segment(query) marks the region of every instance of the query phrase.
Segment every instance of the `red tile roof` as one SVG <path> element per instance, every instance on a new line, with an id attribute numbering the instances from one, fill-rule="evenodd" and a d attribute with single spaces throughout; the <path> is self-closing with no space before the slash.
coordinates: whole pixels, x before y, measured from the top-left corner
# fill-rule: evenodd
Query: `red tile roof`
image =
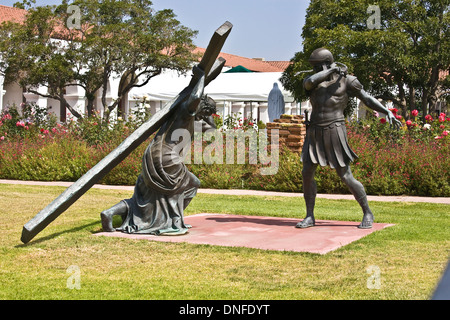
<path id="1" fill-rule="evenodd" d="M 268 61 L 262 61 L 257 59 L 247 58 L 222 52 L 218 55 L 226 60 L 225 66 L 230 67 L 235 67 L 240 65 L 252 71 L 257 72 L 283 72 L 285 69 L 284 64 L 273 64 Z M 197 47 L 194 51 L 196 53 L 204 53 L 206 49 Z M 288 63 L 288 61 L 284 63 Z"/>
<path id="2" fill-rule="evenodd" d="M 265 61 L 268 63 L 282 70 L 283 71 L 292 63 L 289 61 Z"/>
<path id="3" fill-rule="evenodd" d="M 19 22 L 19 23 L 24 21 L 26 16 L 27 12 L 26 10 L 8 6 L 0 5 L 0 24 L 7 21 Z"/>

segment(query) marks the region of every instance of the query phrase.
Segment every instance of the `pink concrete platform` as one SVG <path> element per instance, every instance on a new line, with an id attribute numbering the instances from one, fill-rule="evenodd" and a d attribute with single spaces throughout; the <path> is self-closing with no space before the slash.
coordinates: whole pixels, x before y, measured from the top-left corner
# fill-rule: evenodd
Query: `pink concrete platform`
<path id="1" fill-rule="evenodd" d="M 236 247 L 246 247 L 267 250 L 306 252 L 324 254 L 346 245 L 374 232 L 393 225 L 384 223 L 375 223 L 371 229 L 358 229 L 359 222 L 316 220 L 316 226 L 304 229 L 294 228 L 301 219 L 220 214 L 204 214 L 185 216 L 185 223 L 193 225 L 188 234 L 177 236 L 159 236 L 140 234 L 128 234 L 120 232 L 102 232 L 94 235 L 166 242 L 185 242 L 195 244 L 203 244 Z"/>

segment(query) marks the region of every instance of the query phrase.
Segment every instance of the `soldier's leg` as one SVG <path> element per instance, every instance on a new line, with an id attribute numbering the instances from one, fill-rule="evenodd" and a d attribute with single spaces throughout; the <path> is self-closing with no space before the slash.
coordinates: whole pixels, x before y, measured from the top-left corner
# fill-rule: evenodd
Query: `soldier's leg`
<path id="1" fill-rule="evenodd" d="M 358 228 L 371 228 L 373 223 L 374 219 L 373 213 L 371 211 L 367 200 L 367 196 L 363 185 L 357 180 L 353 176 L 349 165 L 344 167 L 340 167 L 336 168 L 336 172 L 342 180 L 347 186 L 357 201 L 360 205 L 363 211 L 363 219 Z"/>
<path id="2" fill-rule="evenodd" d="M 121 215 L 123 220 L 126 216 L 128 212 L 128 207 L 124 201 L 120 201 L 119 203 L 108 209 L 100 213 L 103 231 L 108 232 L 114 232 L 116 228 L 113 228 L 113 216 L 117 215 Z"/>
<path id="3" fill-rule="evenodd" d="M 295 226 L 298 228 L 305 228 L 310 227 L 315 225 L 314 210 L 315 202 L 317 191 L 317 186 L 314 178 L 316 169 L 318 164 L 314 164 L 310 161 L 304 161 L 303 164 L 302 174 L 303 184 L 303 190 L 306 207 L 306 216 L 304 220 L 300 222 Z"/>

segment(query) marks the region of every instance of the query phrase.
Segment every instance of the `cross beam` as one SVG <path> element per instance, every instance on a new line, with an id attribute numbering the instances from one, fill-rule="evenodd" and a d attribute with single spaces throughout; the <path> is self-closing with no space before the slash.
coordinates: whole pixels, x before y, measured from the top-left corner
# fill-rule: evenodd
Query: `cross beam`
<path id="1" fill-rule="evenodd" d="M 161 127 L 171 114 L 191 93 L 198 79 L 196 79 L 194 75 L 189 85 L 146 122 L 137 129 L 129 136 L 115 149 L 69 187 L 52 202 L 23 226 L 21 241 L 27 243 L 66 210 L 95 184 L 122 161 L 135 149 Z M 227 21 L 215 31 L 205 52 L 200 62 L 197 66 L 203 70 L 206 77 L 205 82 L 205 86 L 219 75 L 225 62 L 223 58 L 217 58 L 232 28 L 232 24 Z"/>

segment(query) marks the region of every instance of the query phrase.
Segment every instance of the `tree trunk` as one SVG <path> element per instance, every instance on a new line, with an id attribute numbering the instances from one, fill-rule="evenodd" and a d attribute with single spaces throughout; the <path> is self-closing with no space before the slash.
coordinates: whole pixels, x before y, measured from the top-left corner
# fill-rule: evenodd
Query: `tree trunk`
<path id="1" fill-rule="evenodd" d="M 401 105 L 401 109 L 399 113 L 404 117 L 406 116 L 407 107 L 406 96 L 404 88 L 404 83 L 402 82 L 400 82 L 397 84 L 399 91 L 398 99 Z"/>
<path id="2" fill-rule="evenodd" d="M 422 112 L 422 120 L 425 121 L 425 117 L 428 113 L 428 89 L 424 88 L 422 94 L 421 106 Z"/>
<path id="3" fill-rule="evenodd" d="M 94 114 L 94 100 L 90 99 L 87 99 L 87 103 L 86 108 L 88 115 L 88 117 L 92 117 Z"/>
<path id="4" fill-rule="evenodd" d="M 414 87 L 410 86 L 409 91 L 409 112 L 410 110 L 409 116 L 411 115 L 411 111 L 415 109 L 415 89 Z"/>
<path id="5" fill-rule="evenodd" d="M 67 118 L 66 115 L 66 111 L 67 109 L 65 104 L 61 101 L 60 102 L 60 121 L 62 122 L 66 122 Z"/>

